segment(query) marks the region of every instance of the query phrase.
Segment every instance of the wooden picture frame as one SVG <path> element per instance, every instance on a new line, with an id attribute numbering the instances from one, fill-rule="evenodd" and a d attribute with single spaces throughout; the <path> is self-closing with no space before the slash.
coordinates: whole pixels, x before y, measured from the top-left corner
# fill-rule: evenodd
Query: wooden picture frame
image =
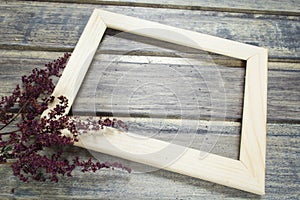
<path id="1" fill-rule="evenodd" d="M 137 156 L 126 152 L 133 149 L 145 154 L 162 148 L 170 143 L 154 139 L 150 139 L 143 141 L 133 137 L 131 133 L 124 132 L 111 128 L 106 128 L 102 131 L 106 134 L 100 134 L 96 137 L 87 136 L 80 136 L 80 141 L 76 145 L 93 150 L 156 167 L 162 167 L 166 170 L 179 173 L 220 184 L 253 193 L 263 195 L 265 191 L 265 170 L 266 148 L 266 117 L 267 95 L 267 50 L 263 48 L 237 42 L 212 36 L 148 21 L 97 9 L 95 9 L 90 18 L 56 87 L 52 95 L 56 97 L 63 95 L 67 97 L 69 101 L 69 107 L 66 112 L 68 112 L 75 98 L 100 42 L 105 32 L 106 28 L 110 28 L 130 33 L 207 51 L 228 56 L 246 61 L 246 70 L 243 111 L 240 151 L 240 155 L 239 160 L 232 159 L 209 153 L 204 159 L 199 159 L 200 151 L 186 147 L 184 153 L 175 161 L 167 166 L 161 166 L 161 159 L 156 156 L 149 157 Z M 185 35 L 193 40 L 188 40 L 184 37 L 176 37 L 175 34 Z M 154 30 L 165 30 L 169 34 L 163 34 L 159 31 Z"/>

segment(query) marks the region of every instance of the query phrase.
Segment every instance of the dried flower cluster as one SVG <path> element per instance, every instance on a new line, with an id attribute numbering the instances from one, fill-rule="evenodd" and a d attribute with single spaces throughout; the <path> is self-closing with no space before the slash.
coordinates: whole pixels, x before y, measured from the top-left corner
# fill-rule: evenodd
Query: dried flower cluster
<path id="1" fill-rule="evenodd" d="M 71 121 L 69 116 L 64 116 L 65 110 L 68 106 L 68 99 L 63 96 L 58 97 L 58 102 L 55 108 L 48 112 L 48 115 L 41 118 L 41 114 L 48 108 L 48 104 L 56 99 L 51 95 L 54 89 L 55 85 L 52 80 L 53 77 L 60 77 L 63 70 L 70 56 L 67 52 L 64 56 L 45 65 L 45 69 L 33 69 L 31 76 L 22 76 L 22 87 L 17 85 L 11 96 L 2 97 L 0 104 L 0 121 L 3 125 L 0 129 L 0 164 L 11 164 L 14 175 L 18 176 L 21 180 L 26 182 L 32 179 L 40 181 L 50 180 L 57 182 L 59 175 L 65 176 L 71 176 L 72 171 L 79 166 L 82 172 L 94 171 L 104 168 L 120 168 L 129 172 L 130 169 L 117 162 L 113 163 L 104 163 L 96 162 L 91 159 L 81 161 L 78 157 L 71 158 L 64 156 L 64 147 L 71 145 L 78 141 L 78 135 L 83 134 L 82 130 L 94 129 L 99 130 L 104 126 L 108 126 L 127 129 L 127 126 L 121 121 L 115 119 L 111 120 L 107 118 L 103 120 L 101 118 L 97 120 L 90 118 L 84 121 L 78 119 Z M 16 120 L 15 130 L 4 132 L 5 128 Z M 71 134 L 67 136 L 62 133 L 62 129 L 68 129 Z M 14 107 L 19 107 L 18 113 L 11 113 Z"/>

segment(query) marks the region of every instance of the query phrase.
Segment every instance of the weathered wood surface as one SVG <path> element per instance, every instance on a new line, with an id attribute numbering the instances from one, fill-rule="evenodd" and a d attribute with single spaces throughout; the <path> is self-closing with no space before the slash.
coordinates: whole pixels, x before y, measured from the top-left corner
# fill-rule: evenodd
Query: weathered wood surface
<path id="1" fill-rule="evenodd" d="M 153 2 L 146 0 L 87 0 L 52 0 L 69 3 L 53 3 L 26 1 L 9 1 L 1 0 L 0 8 L 0 96 L 7 95 L 20 80 L 21 76 L 29 73 L 34 67 L 38 67 L 62 55 L 62 52 L 72 51 L 93 9 L 98 8 L 138 17 L 162 23 L 264 47 L 269 49 L 268 117 L 266 195 L 262 197 L 189 177 L 161 170 L 149 173 L 129 174 L 118 171 L 103 171 L 96 174 L 82 174 L 76 170 L 73 179 L 64 178 L 59 184 L 47 183 L 22 183 L 13 176 L 8 166 L 0 165 L 0 199 L 64 199 L 68 198 L 83 199 L 201 199 L 299 199 L 300 162 L 299 160 L 300 128 L 299 124 L 300 100 L 299 78 L 300 72 L 299 30 L 300 24 L 298 1 L 243 1 L 218 1 L 212 0 L 194 1 L 162 0 Z M 212 55 L 208 57 L 205 53 L 126 34 L 122 34 L 109 29 L 95 57 L 93 68 L 106 66 L 105 72 L 100 74 L 101 81 L 86 83 L 78 96 L 94 95 L 89 86 L 98 87 L 99 93 L 97 114 L 112 114 L 127 116 L 126 111 L 130 111 L 131 116 L 139 116 L 129 119 L 130 131 L 170 141 L 179 130 L 183 133 L 189 127 L 196 135 L 192 148 L 204 148 L 216 154 L 238 159 L 240 124 L 241 116 L 243 76 L 243 62 L 220 56 Z M 196 103 L 189 98 L 182 98 L 189 104 L 184 107 L 175 107 L 162 101 L 158 104 L 155 100 L 166 100 L 176 104 L 176 98 L 170 94 L 162 95 L 160 90 L 139 91 L 132 96 L 131 102 L 120 101 L 128 96 L 124 95 L 141 80 L 176 83 L 174 77 L 167 77 L 163 74 L 155 74 L 161 68 L 178 70 L 187 77 L 187 81 L 202 88 L 202 92 L 197 93 L 202 104 L 200 108 L 201 116 L 191 110 Z M 227 107 L 226 122 L 218 121 L 221 111 L 220 107 L 212 113 L 215 121 L 208 122 L 202 120 L 209 119 L 209 100 L 203 77 L 196 80 L 195 68 L 187 65 L 186 60 L 176 57 L 183 52 L 188 52 L 190 56 L 197 56 L 200 61 L 204 59 L 210 61 L 201 64 L 204 77 L 215 75 L 211 68 L 215 64 L 222 76 L 228 93 L 226 103 Z M 120 76 L 129 70 L 133 70 L 135 76 L 126 76 L 127 88 L 119 82 L 122 90 L 118 92 L 117 104 L 112 107 L 109 98 L 116 81 L 114 76 Z M 92 115 L 94 111 L 84 105 L 91 102 L 91 98 L 79 97 L 72 111 L 79 114 L 87 108 Z M 198 127 L 191 121 L 179 127 L 177 119 L 170 123 L 170 118 L 178 118 L 181 108 L 189 119 L 202 119 Z M 78 155 L 85 157 L 91 156 L 88 151 L 74 147 L 69 147 L 69 156 Z M 184 134 L 175 141 L 180 144 L 189 141 L 190 135 Z M 116 159 L 106 155 L 98 154 L 104 160 Z M 134 168 L 140 166 L 132 162 L 122 161 Z M 178 89 L 186 95 L 190 94 L 181 85 Z M 108 64 L 115 58 L 121 59 L 119 63 Z M 89 72 L 91 80 L 99 74 Z M 152 92 L 156 94 L 143 99 L 144 95 Z M 214 84 L 216 79 L 211 79 Z"/>
<path id="2" fill-rule="evenodd" d="M 288 15 L 299 15 L 300 6 L 298 1 L 281 0 L 281 1 L 272 0 L 268 0 L 268 4 L 263 0 L 247 0 L 249 1 L 237 0 L 233 1 L 229 0 L 221 0 L 223 1 L 215 0 L 205 0 L 197 1 L 189 0 L 185 1 L 179 0 L 160 0 L 158 1 L 144 0 L 85 0 L 50 0 L 50 2 L 57 2 L 80 3 L 98 4 L 111 5 L 134 6 L 145 7 L 166 8 L 181 9 L 204 10 L 208 10 L 226 12 L 232 12 L 255 13 L 269 14 Z M 45 1 L 47 0 L 40 0 Z"/>
<path id="3" fill-rule="evenodd" d="M 97 53 L 91 68 L 86 77 L 72 111 L 78 113 L 85 111 L 94 114 L 113 114 L 119 116 L 128 115 L 128 110 L 132 116 L 148 116 L 180 118 L 202 119 L 226 117 L 226 120 L 240 121 L 242 112 L 244 65 L 241 61 L 234 60 L 221 56 L 202 54 L 204 60 L 209 58 L 208 63 L 200 63 L 200 66 L 190 66 L 186 59 L 172 57 L 150 56 L 111 55 Z M 269 62 L 268 105 L 268 122 L 291 122 L 295 123 L 300 121 L 300 108 L 299 103 L 300 95 L 299 84 L 300 65 L 296 63 L 282 62 Z M 0 92 L 1 96 L 9 94 L 17 83 L 20 83 L 20 74 L 28 74 L 35 67 L 39 67 L 63 54 L 59 52 L 21 51 L 8 50 L 0 50 L 0 73 Z M 220 88 L 220 84 L 224 84 L 226 102 L 221 99 L 211 99 L 210 92 L 216 97 L 224 98 L 222 90 L 218 93 L 208 90 Z M 163 88 L 159 85 L 155 85 L 155 81 L 174 90 L 164 94 L 160 92 Z M 146 83 L 152 83 L 152 90 L 149 84 L 144 87 L 145 91 L 138 89 Z M 216 72 L 220 73 L 221 81 L 210 75 L 216 76 Z M 226 115 L 224 115 L 224 109 L 223 105 L 226 105 Z M 210 84 L 211 88 L 207 88 L 206 84 Z M 115 59 L 119 62 L 109 62 Z M 199 109 L 195 113 L 195 108 Z M 159 70 L 160 75 L 156 74 Z"/>
<path id="4" fill-rule="evenodd" d="M 299 159 L 300 125 L 278 124 L 268 124 L 266 176 L 266 195 L 262 197 L 240 191 L 204 181 L 162 170 L 148 169 L 152 172 L 127 174 L 126 172 L 106 170 L 100 171 L 95 174 L 84 174 L 79 171 L 75 171 L 73 178 L 63 178 L 61 182 L 57 183 L 24 183 L 17 180 L 13 175 L 9 166 L 1 166 L 0 169 L 1 176 L 0 183 L 2 187 L 0 187 L 1 199 L 30 199 L 34 198 L 51 199 L 63 199 L 67 198 L 84 199 L 172 199 L 200 199 L 204 198 L 213 199 L 288 199 L 297 199 L 299 196 L 300 164 Z M 238 142 L 239 123 L 228 123 L 223 127 L 223 131 L 227 134 L 219 134 L 216 132 L 210 135 L 220 137 L 214 149 L 214 153 L 220 153 L 224 156 L 237 156 L 237 148 L 234 152 L 230 147 L 235 146 Z M 68 151 L 70 155 L 78 155 L 84 158 L 90 156 L 89 151 L 74 147 L 69 147 Z M 174 138 L 174 127 L 165 128 L 162 138 L 169 140 Z M 96 155 L 103 160 L 118 160 L 120 159 L 101 154 Z M 140 169 L 141 165 L 134 163 L 120 160 L 124 163 L 136 169 Z M 201 140 L 195 140 L 194 147 L 202 145 Z M 155 123 L 153 123 L 152 130 L 156 130 Z M 151 126 L 147 127 L 151 130 Z"/>
<path id="5" fill-rule="evenodd" d="M 243 42 L 264 47 L 269 49 L 269 57 L 274 58 L 298 59 L 300 54 L 299 47 L 299 36 L 300 16 L 285 16 L 239 13 L 206 11 L 173 9 L 136 7 L 77 4 L 29 2 L 8 2 L 2 4 L 0 8 L 0 22 L 2 39 L 0 43 L 0 47 L 5 48 L 63 50 L 67 49 L 71 50 L 76 43 L 91 13 L 94 8 L 99 8 L 144 19 L 150 20 L 177 27 Z M 105 52 L 118 51 L 126 51 L 131 50 L 136 47 L 133 42 L 129 42 L 123 39 L 114 38 L 113 40 L 109 40 L 109 44 L 100 49 Z M 146 44 L 140 44 L 139 49 L 142 50 L 150 46 Z M 148 39 L 140 39 L 147 43 Z"/>

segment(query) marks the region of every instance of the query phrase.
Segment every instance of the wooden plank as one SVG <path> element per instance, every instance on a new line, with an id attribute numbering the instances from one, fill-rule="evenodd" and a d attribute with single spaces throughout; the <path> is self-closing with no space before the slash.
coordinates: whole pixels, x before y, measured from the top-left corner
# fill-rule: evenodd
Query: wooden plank
<path id="1" fill-rule="evenodd" d="M 24 184 L 17 181 L 11 174 L 9 167 L 0 166 L 0 173 L 4 175 L 0 180 L 2 186 L 0 190 L 1 199 L 55 198 L 85 198 L 122 199 L 161 198 L 172 199 L 176 198 L 189 199 L 198 199 L 207 198 L 222 199 L 227 198 L 256 199 L 257 197 L 250 194 L 239 192 L 235 190 L 161 170 L 150 174 L 130 175 L 120 172 L 103 171 L 102 173 L 81 175 L 79 171 L 75 173 L 75 179 L 65 179 L 61 184 L 43 183 Z M 273 38 L 273 50 L 277 56 L 272 55 L 272 60 L 277 62 L 271 62 L 269 73 L 272 77 L 269 81 L 269 107 L 268 112 L 273 118 L 269 117 L 269 121 L 279 122 L 288 121 L 295 123 L 299 123 L 299 71 L 299 63 L 282 62 L 281 58 L 287 58 L 291 61 L 299 59 L 297 33 L 297 23 L 286 29 L 286 34 L 280 35 L 285 26 L 279 26 L 280 30 L 274 28 L 270 30 L 275 34 L 279 34 Z M 269 124 L 267 142 L 267 194 L 263 199 L 297 199 L 299 195 L 299 136 L 299 125 L 283 124 Z M 4 63 L 1 71 L 11 75 L 1 76 L 0 91 L 9 91 L 20 78 L 20 71 L 26 74 L 33 68 L 32 64 L 43 65 L 45 61 L 53 59 L 62 54 L 53 52 L 8 51 L 9 58 L 0 59 Z M 182 63 L 174 58 L 174 54 L 165 53 L 161 50 L 149 51 L 142 49 L 143 59 L 132 56 L 126 56 L 117 70 L 121 71 L 130 69 L 137 63 L 146 66 L 150 63 L 160 65 L 171 63 L 178 65 Z M 39 39 L 42 45 L 36 45 L 35 37 L 27 37 L 21 46 L 11 46 L 8 42 L 0 48 L 32 49 L 39 50 L 43 49 L 48 51 L 52 49 L 63 51 L 72 49 L 71 40 L 66 42 L 67 48 L 60 44 L 55 48 L 55 42 L 50 45 L 42 40 L 47 37 L 41 35 Z M 227 137 L 221 137 L 219 141 L 226 141 L 225 145 L 215 145 L 222 147 L 214 152 L 221 153 L 225 157 L 229 148 L 233 158 L 239 156 L 231 148 L 239 141 L 237 128 L 228 125 L 224 130 Z M 272 16 L 252 15 L 257 20 L 266 20 L 275 27 L 278 23 L 272 24 L 273 19 L 287 21 L 284 16 Z M 120 47 L 129 43 L 115 43 L 114 50 L 108 49 L 101 52 L 113 52 L 121 54 L 128 53 L 128 48 L 120 51 Z M 235 67 L 243 65 L 238 61 L 227 59 L 221 61 L 221 65 L 227 62 L 226 66 Z M 88 153 L 77 148 L 70 148 L 70 154 L 82 155 L 87 157 Z M 50 41 L 54 41 L 54 31 L 60 32 L 58 36 L 65 31 L 55 30 L 54 21 L 53 26 L 48 30 Z M 10 25 L 18 27 L 20 35 L 16 39 L 24 38 L 23 28 L 11 21 Z M 254 13 L 267 14 L 263 11 L 257 12 L 234 9 L 229 12 Z M 289 39 L 289 31 L 292 36 L 297 35 L 289 43 L 286 49 L 284 38 Z M 43 22 L 42 26 L 46 27 L 45 23 L 46 19 L 55 19 L 49 12 L 46 18 L 36 23 Z M 169 130 L 176 130 L 172 124 L 163 130 L 167 134 Z M 27 7 L 29 15 L 20 19 L 29 19 L 31 14 L 35 15 L 37 9 L 31 13 Z M 296 13 L 283 13 L 277 12 L 272 14 L 283 14 L 300 16 Z M 136 123 L 137 127 L 148 128 L 146 124 Z M 20 17 L 24 16 L 20 8 L 18 13 L 14 13 Z M 298 18 L 289 17 L 288 20 L 297 22 Z M 0 14 L 0 23 L 7 19 Z M 130 9 L 125 7 L 124 12 L 131 14 Z M 236 20 L 246 16 L 238 14 Z M 14 64 L 12 68 L 7 67 L 9 62 Z M 136 49 L 137 46 L 132 45 L 129 50 Z M 166 134 L 165 140 L 170 140 L 169 136 Z M 260 6 L 263 10 L 268 4 Z M 88 13 L 82 17 L 87 20 Z M 64 4 L 48 4 L 52 5 L 66 5 Z M 181 8 L 175 5 L 171 8 Z M 141 53 L 134 51 L 130 54 Z M 62 43 L 67 40 L 58 40 Z M 156 55 L 165 55 L 164 58 Z M 234 18 L 234 13 L 229 16 Z M 200 10 L 206 10 L 200 8 L 194 7 Z M 166 13 L 171 9 L 165 9 Z M 163 18 L 156 21 L 164 21 Z M 294 57 L 290 50 L 294 51 Z M 206 130 L 204 125 L 201 129 Z M 84 26 L 80 24 L 79 29 Z M 15 190 L 13 195 L 11 189 Z M 24 59 L 19 56 L 24 55 Z M 164 138 L 164 134 L 159 137 Z M 109 158 L 104 155 L 99 156 Z M 230 34 L 225 33 L 226 37 Z M 218 11 L 213 13 L 217 15 Z M 259 28 L 255 30 L 260 32 Z M 147 56 L 149 54 L 156 56 Z M 72 19 L 77 20 L 74 16 Z M 62 19 L 58 17 L 58 21 Z M 38 34 L 40 32 L 32 32 Z M 231 62 L 235 64 L 227 64 Z"/>
<path id="2" fill-rule="evenodd" d="M 98 4 L 107 5 L 135 6 L 145 7 L 166 8 L 180 9 L 203 10 L 210 10 L 230 12 L 256 13 L 262 13 L 286 15 L 299 15 L 300 7 L 299 2 L 295 1 L 291 1 L 285 0 L 283 1 L 269 0 L 267 4 L 264 0 L 249 0 L 251 1 L 235 0 L 234 1 L 226 0 L 221 1 L 215 0 L 203 0 L 199 1 L 195 0 L 184 1 L 180 0 L 161 0 L 157 1 L 145 0 L 50 0 L 50 2 L 57 2 L 80 3 Z M 46 1 L 49 2 L 49 0 Z"/>
<path id="3" fill-rule="evenodd" d="M 128 110 L 131 116 L 173 117 L 174 118 L 179 117 L 183 114 L 188 118 L 192 119 L 201 118 L 209 118 L 210 111 L 206 109 L 211 107 L 209 94 L 206 85 L 205 77 L 217 84 L 219 81 L 210 77 L 215 74 L 214 66 L 216 65 L 223 79 L 226 91 L 227 120 L 232 120 L 237 121 L 241 119 L 241 111 L 243 95 L 243 78 L 244 74 L 243 63 L 237 60 L 233 60 L 223 57 L 212 55 L 211 60 L 207 60 L 207 54 L 198 55 L 200 60 L 213 61 L 216 63 L 210 62 L 202 63 L 204 67 L 198 69 L 200 70 L 195 72 L 195 67 L 188 66 L 185 59 L 173 57 L 149 56 L 126 56 L 99 54 L 97 53 L 91 67 L 87 74 L 89 82 L 85 81 L 76 100 L 73 112 L 78 113 L 86 112 L 96 114 L 113 114 L 119 116 L 128 116 Z M 298 86 L 300 83 L 299 77 L 300 69 L 298 63 L 270 62 L 269 67 L 268 100 L 268 122 L 283 122 L 290 121 L 294 123 L 299 121 L 299 107 L 300 91 Z M 8 51 L 2 50 L 0 53 L 0 88 L 1 96 L 8 95 L 16 84 L 20 82 L 21 75 L 29 74 L 34 67 L 41 66 L 63 54 L 56 52 L 20 51 Z M 133 91 L 131 90 L 144 81 L 145 82 L 159 82 L 178 86 L 177 91 L 181 91 L 183 95 L 180 99 L 187 104 L 181 107 L 167 104 L 156 99 L 167 98 L 168 101 L 178 103 L 172 92 L 161 94 L 159 85 L 153 89 L 146 91 L 139 90 L 133 94 L 131 99 L 127 96 Z M 194 112 L 198 102 L 189 97 L 194 91 L 197 95 L 202 106 L 198 114 Z M 183 83 L 187 81 L 201 89 L 190 92 Z M 156 71 L 167 72 L 173 72 L 168 69 L 176 69 L 179 74 L 173 74 L 175 78 L 163 73 L 158 76 Z M 220 106 L 215 106 L 216 109 L 212 116 L 216 117 L 221 116 L 224 108 Z M 126 73 L 125 86 L 120 78 Z M 222 99 L 215 99 L 216 104 L 222 105 Z M 109 62 L 114 59 L 119 60 L 118 64 Z M 113 101 L 116 105 L 111 105 L 112 93 L 113 95 Z M 96 101 L 94 89 L 98 91 Z M 116 87 L 116 79 L 121 81 Z M 94 106 L 95 100 L 97 109 L 94 111 Z M 184 80 L 180 75 L 180 73 L 185 76 Z M 199 72 L 203 74 L 199 79 Z M 154 92 L 157 95 L 150 95 Z M 142 98 L 145 94 L 147 98 Z M 130 75 L 129 71 L 135 76 Z"/>
<path id="4" fill-rule="evenodd" d="M 197 199 L 201 198 L 216 199 L 223 199 L 229 196 L 235 199 L 254 199 L 258 198 L 256 195 L 251 194 L 178 174 L 173 173 L 162 170 L 155 170 L 149 173 L 135 173 L 129 174 L 125 172 L 117 171 L 105 170 L 95 173 L 91 173 L 83 174 L 77 170 L 74 174 L 74 178 L 64 178 L 58 183 L 38 183 L 34 182 L 30 183 L 23 183 L 19 181 L 12 175 L 11 168 L 8 166 L 0 165 L 0 172 L 2 176 L 0 180 L 1 185 L 0 190 L 1 198 L 8 199 L 16 198 L 21 199 L 38 198 L 49 199 L 51 198 L 60 199 L 72 197 L 90 199 L 99 198 L 105 199 L 109 198 L 114 199 L 140 199 L 159 198 L 172 199 L 176 198 L 181 199 Z M 267 151 L 266 166 L 267 164 L 266 185 L 266 195 L 259 198 L 263 199 L 297 199 L 299 195 L 299 170 L 300 164 L 298 158 L 300 135 L 300 126 L 288 124 L 268 124 Z M 236 134 L 234 130 L 238 129 L 239 123 L 227 124 L 224 130 L 229 134 L 221 135 L 217 146 L 223 146 L 218 150 L 219 152 L 230 149 L 236 145 Z M 67 149 L 69 157 L 76 155 L 86 158 L 90 156 L 89 152 L 80 148 L 71 147 Z M 173 128 L 169 127 L 164 134 L 166 140 L 174 137 Z M 116 158 L 101 154 L 96 155 L 103 161 L 108 160 L 118 160 Z M 134 163 L 120 160 L 122 163 L 137 167 L 139 166 Z"/>
<path id="5" fill-rule="evenodd" d="M 199 50 L 207 51 L 213 53 L 231 57 L 243 60 L 247 60 L 259 52 L 263 50 L 262 48 L 255 46 L 237 42 L 230 40 L 217 37 L 188 30 L 166 25 L 159 23 L 150 21 L 128 16 L 102 10 L 98 9 L 100 17 L 107 26 L 109 28 L 130 33 L 133 34 L 157 40 L 164 42 L 169 42 L 169 43 Z"/>
<path id="6" fill-rule="evenodd" d="M 104 9 L 115 12 L 158 22 L 169 25 L 225 38 L 241 42 L 248 43 L 264 47 L 269 49 L 270 58 L 278 58 L 295 59 L 299 58 L 299 42 L 298 38 L 300 21 L 298 16 L 281 16 L 265 15 L 222 12 L 198 11 L 194 11 L 175 9 L 163 9 L 143 8 L 94 5 L 81 5 L 33 2 L 11 2 L 1 5 L 1 34 L 0 47 L 5 48 L 52 49 L 65 51 L 73 49 L 93 9 L 98 8 Z M 142 38 L 137 38 L 131 39 L 129 35 L 127 38 L 116 38 L 109 40 L 109 37 L 105 37 L 103 42 L 107 41 L 107 45 L 103 45 L 102 51 L 123 51 L 127 52 L 136 49 L 143 50 L 158 45 L 150 44 L 148 39 Z M 169 46 L 163 46 L 165 50 Z M 162 50 L 154 50 L 159 53 Z M 115 34 L 114 31 L 108 34 Z"/>

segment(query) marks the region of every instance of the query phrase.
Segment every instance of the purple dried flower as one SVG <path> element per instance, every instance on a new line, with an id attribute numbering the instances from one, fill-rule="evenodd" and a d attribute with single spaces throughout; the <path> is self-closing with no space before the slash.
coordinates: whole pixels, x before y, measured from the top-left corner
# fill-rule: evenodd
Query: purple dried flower
<path id="1" fill-rule="evenodd" d="M 0 123 L 4 124 L 0 129 L 2 131 L 7 125 L 12 123 L 19 115 L 22 119 L 16 125 L 17 129 L 13 131 L 9 132 L 0 132 L 0 164 L 12 162 L 12 167 L 14 175 L 18 176 L 21 180 L 26 182 L 30 180 L 44 181 L 48 180 L 57 182 L 59 175 L 65 176 L 72 176 L 72 172 L 77 166 L 84 172 L 90 171 L 94 172 L 103 168 L 119 168 L 130 172 L 131 170 L 119 163 L 106 163 L 95 162 L 91 159 L 80 161 L 78 157 L 68 160 L 63 156 L 63 147 L 73 144 L 78 141 L 79 130 L 98 130 L 106 126 L 128 129 L 124 122 L 115 119 L 93 120 L 93 118 L 83 121 L 78 118 L 74 121 L 70 120 L 70 117 L 64 116 L 68 103 L 68 99 L 63 96 L 57 97 L 59 103 L 46 116 L 40 119 L 41 114 L 48 108 L 48 104 L 55 101 L 55 97 L 51 96 L 55 86 L 52 80 L 53 76 L 60 77 L 63 70 L 71 54 L 66 53 L 64 56 L 45 65 L 45 69 L 33 69 L 31 75 L 22 77 L 22 89 L 18 84 L 11 96 L 2 97 L 0 101 Z M 18 113 L 12 114 L 11 109 L 18 104 L 20 109 Z M 72 136 L 66 136 L 62 134 L 61 129 L 68 129 Z"/>

